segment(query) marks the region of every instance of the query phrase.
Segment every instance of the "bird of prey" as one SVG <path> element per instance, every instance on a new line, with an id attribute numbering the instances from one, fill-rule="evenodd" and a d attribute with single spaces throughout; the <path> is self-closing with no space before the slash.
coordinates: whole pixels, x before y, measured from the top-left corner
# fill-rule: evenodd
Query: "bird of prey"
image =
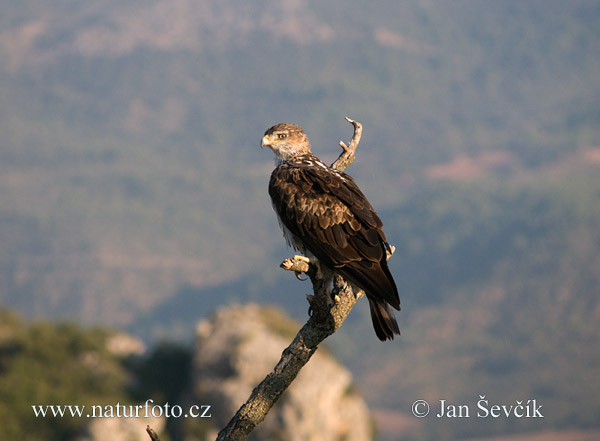
<path id="1" fill-rule="evenodd" d="M 289 245 L 308 256 L 312 255 L 331 272 L 338 274 L 353 285 L 364 291 L 369 303 L 374 330 L 381 341 L 394 338 L 394 334 L 401 334 L 390 306 L 400 311 L 400 303 L 397 288 L 387 264 L 387 253 L 392 251 L 382 229 L 382 222 L 353 179 L 348 175 L 330 168 L 312 154 L 307 136 L 302 128 L 295 124 L 283 123 L 269 128 L 262 139 L 261 147 L 269 146 L 276 155 L 276 166 L 269 180 L 269 193 L 280 224 Z"/>

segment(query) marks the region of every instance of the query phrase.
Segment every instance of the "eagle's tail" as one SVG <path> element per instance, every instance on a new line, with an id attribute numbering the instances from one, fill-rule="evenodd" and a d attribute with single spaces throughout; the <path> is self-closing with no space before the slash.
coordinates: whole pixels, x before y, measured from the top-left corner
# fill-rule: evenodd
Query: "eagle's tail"
<path id="1" fill-rule="evenodd" d="M 400 331 L 396 320 L 389 304 L 385 301 L 373 299 L 371 297 L 367 296 L 369 302 L 372 321 L 374 329 L 378 338 L 382 341 L 388 340 L 393 340 L 395 334 L 400 336 Z"/>

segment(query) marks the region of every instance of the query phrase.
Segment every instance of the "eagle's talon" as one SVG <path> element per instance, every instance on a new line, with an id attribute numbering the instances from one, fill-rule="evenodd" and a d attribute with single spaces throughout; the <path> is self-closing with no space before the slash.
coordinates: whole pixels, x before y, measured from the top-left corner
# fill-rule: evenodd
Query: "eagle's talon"
<path id="1" fill-rule="evenodd" d="M 327 302 L 327 313 L 329 314 L 333 308 L 337 304 L 341 301 L 341 300 L 340 296 L 336 294 L 330 293 L 329 298 L 330 300 L 331 301 Z"/>
<path id="2" fill-rule="evenodd" d="M 300 275 L 302 275 L 302 272 L 300 271 L 296 271 L 295 274 L 296 278 L 301 281 L 305 281 L 309 279 L 308 278 L 304 278 Z"/>

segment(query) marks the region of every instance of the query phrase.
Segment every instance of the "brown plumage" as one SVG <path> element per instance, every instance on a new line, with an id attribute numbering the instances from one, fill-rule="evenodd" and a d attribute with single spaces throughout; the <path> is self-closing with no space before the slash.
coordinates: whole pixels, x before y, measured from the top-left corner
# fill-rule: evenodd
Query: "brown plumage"
<path id="1" fill-rule="evenodd" d="M 397 288 L 388 267 L 386 254 L 390 249 L 383 231 L 380 218 L 350 175 L 332 170 L 311 153 L 310 144 L 304 130 L 297 125 L 284 123 L 273 126 L 265 132 L 261 145 L 270 147 L 275 152 L 277 165 L 270 178 L 269 191 L 274 208 L 289 244 L 306 254 L 312 254 L 323 265 L 364 291 L 369 302 L 374 329 L 380 340 L 393 339 L 395 334 L 401 334 L 390 306 L 400 311 L 400 303 Z"/>

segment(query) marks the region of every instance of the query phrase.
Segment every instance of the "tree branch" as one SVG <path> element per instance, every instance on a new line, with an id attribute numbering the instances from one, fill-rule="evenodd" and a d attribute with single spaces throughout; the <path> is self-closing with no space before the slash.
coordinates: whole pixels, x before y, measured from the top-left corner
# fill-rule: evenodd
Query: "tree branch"
<path id="1" fill-rule="evenodd" d="M 224 429 L 218 434 L 217 441 L 244 441 L 248 435 L 265 417 L 270 409 L 295 378 L 301 369 L 309 360 L 321 342 L 340 328 L 358 298 L 350 286 L 339 276 L 322 271 L 318 264 L 300 256 L 293 259 L 286 259 L 281 265 L 284 269 L 295 272 L 298 278 L 303 273 L 308 275 L 312 282 L 314 295 L 307 296 L 312 313 L 308 321 L 300 330 L 292 342 L 283 352 L 281 358 L 271 373 L 254 389 L 246 403 L 242 406 Z M 343 151 L 331 167 L 340 173 L 355 160 L 355 151 L 359 144 L 362 132 L 361 124 L 346 117 L 346 120 L 354 126 L 354 134 L 349 146 L 340 141 Z M 328 286 L 333 276 L 333 290 L 329 293 Z"/>
<path id="2" fill-rule="evenodd" d="M 316 282 L 320 287 L 315 289 L 315 293 L 310 301 L 312 314 L 308 321 L 300 330 L 290 345 L 284 350 L 280 359 L 276 366 L 252 392 L 249 398 L 223 430 L 218 434 L 217 441 L 244 441 L 248 435 L 259 423 L 263 421 L 269 410 L 296 377 L 304 365 L 308 362 L 321 342 L 340 327 L 356 301 L 353 291 L 341 278 L 336 276 L 334 292 L 337 302 L 329 309 L 328 295 L 325 284 L 319 283 L 319 280 L 313 280 L 313 286 Z M 310 264 L 309 276 L 313 277 L 318 271 Z"/>
<path id="3" fill-rule="evenodd" d="M 299 279 L 302 273 L 307 274 L 311 280 L 314 294 L 307 296 L 310 306 L 311 314 L 309 320 L 300 330 L 290 345 L 284 350 L 280 359 L 276 366 L 252 392 L 246 403 L 242 406 L 224 429 L 218 434 L 217 441 L 243 441 L 257 425 L 264 420 L 269 410 L 296 377 L 302 368 L 310 359 L 321 342 L 339 329 L 362 292 L 355 294 L 350 286 L 341 277 L 322 270 L 318 263 L 301 256 L 295 256 L 291 259 L 285 259 L 281 265 L 283 269 L 294 272 Z M 362 125 L 347 117 L 345 119 L 354 126 L 354 134 L 348 146 L 341 140 L 339 144 L 343 151 L 331 166 L 334 170 L 341 172 L 353 162 L 362 133 Z M 149 426 L 147 429 L 152 441 L 159 441 L 158 436 Z M 333 277 L 333 290 L 329 292 L 330 283 Z"/>
<path id="4" fill-rule="evenodd" d="M 160 441 L 160 439 L 157 433 L 148 425 L 147 424 L 146 430 L 151 440 L 152 441 Z"/>
<path id="5" fill-rule="evenodd" d="M 351 119 L 347 117 L 344 118 L 354 126 L 354 132 L 353 137 L 348 147 L 342 140 L 338 143 L 342 147 L 343 151 L 333 164 L 332 162 L 331 168 L 339 172 L 344 171 L 348 166 L 354 162 L 355 158 L 355 152 L 357 148 L 361 138 L 362 134 L 362 125 L 358 122 Z"/>

